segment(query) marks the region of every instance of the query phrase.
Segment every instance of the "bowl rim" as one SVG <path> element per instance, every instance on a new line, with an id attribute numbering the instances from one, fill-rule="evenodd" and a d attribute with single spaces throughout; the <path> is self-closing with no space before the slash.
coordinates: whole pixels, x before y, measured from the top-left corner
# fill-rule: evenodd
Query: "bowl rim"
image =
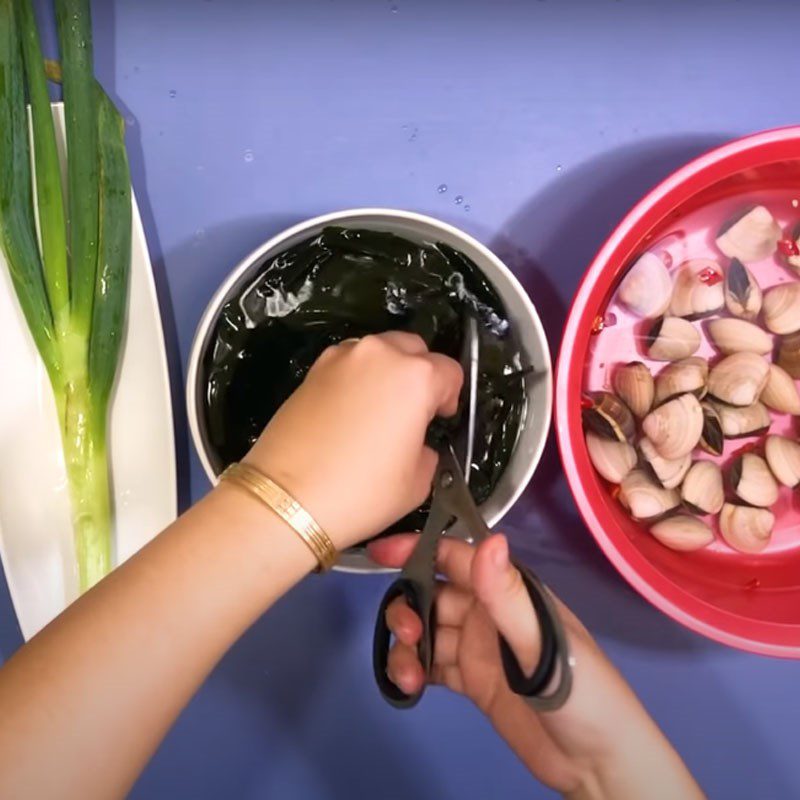
<path id="1" fill-rule="evenodd" d="M 757 133 L 733 140 L 702 154 L 674 172 L 643 196 L 625 216 L 602 245 L 587 269 L 575 294 L 565 322 L 556 367 L 556 392 L 555 425 L 559 451 L 567 481 L 583 520 L 603 552 L 628 583 L 657 608 L 686 627 L 715 641 L 753 653 L 790 658 L 800 658 L 800 625 L 764 621 L 740 616 L 707 603 L 682 588 L 651 564 L 628 537 L 611 535 L 596 510 L 582 475 L 582 464 L 576 456 L 577 448 L 583 446 L 580 416 L 580 387 L 582 383 L 582 354 L 576 359 L 576 342 L 587 337 L 582 334 L 588 312 L 597 313 L 599 296 L 605 296 L 632 253 L 619 253 L 628 240 L 636 237 L 631 246 L 640 247 L 644 233 L 662 218 L 665 212 L 719 181 L 744 169 L 784 160 L 800 159 L 800 126 L 786 126 Z M 771 157 L 752 161 L 752 155 L 759 152 L 774 153 Z M 620 255 L 617 270 L 607 269 Z"/>
<path id="2" fill-rule="evenodd" d="M 212 486 L 219 482 L 204 449 L 198 421 L 196 387 L 201 351 L 211 325 L 224 298 L 242 274 L 267 253 L 288 240 L 308 230 L 363 217 L 380 217 L 433 227 L 459 240 L 480 253 L 509 283 L 525 309 L 541 350 L 546 373 L 545 402 L 539 414 L 545 421 L 535 446 L 531 451 L 525 469 L 521 471 L 514 490 L 500 508 L 486 520 L 489 527 L 496 525 L 516 502 L 528 485 L 538 466 L 547 443 L 553 419 L 554 385 L 553 363 L 548 341 L 542 322 L 531 298 L 511 269 L 493 252 L 476 238 L 455 226 L 433 217 L 408 210 L 379 207 L 358 207 L 331 212 L 306 219 L 280 231 L 241 259 L 227 275 L 208 302 L 200 318 L 189 351 L 186 379 L 186 402 L 187 418 L 194 449 Z M 337 564 L 335 571 L 372 574 L 397 570 L 377 567 L 369 568 Z"/>

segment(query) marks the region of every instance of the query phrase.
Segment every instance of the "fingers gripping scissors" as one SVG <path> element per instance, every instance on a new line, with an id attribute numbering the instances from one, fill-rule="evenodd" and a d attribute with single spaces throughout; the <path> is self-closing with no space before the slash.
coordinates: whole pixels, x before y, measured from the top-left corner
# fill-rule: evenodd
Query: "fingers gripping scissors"
<path id="1" fill-rule="evenodd" d="M 423 630 L 417 650 L 425 675 L 430 676 L 433 663 L 436 625 L 436 557 L 440 539 L 455 520 L 459 520 L 477 545 L 491 534 L 472 498 L 467 484 L 472 458 L 477 399 L 478 359 L 478 322 L 468 314 L 465 326 L 464 349 L 461 360 L 464 374 L 462 419 L 451 441 L 444 441 L 438 446 L 439 461 L 434 478 L 430 512 L 418 541 L 399 577 L 388 589 L 379 607 L 373 645 L 373 668 L 377 684 L 384 698 L 396 708 L 411 708 L 421 699 L 424 688 L 414 695 L 407 695 L 387 678 L 387 668 L 391 637 L 385 618 L 387 608 L 397 597 L 403 597 L 421 619 Z M 540 660 L 532 675 L 526 677 L 507 642 L 499 636 L 500 653 L 506 678 L 511 689 L 538 711 L 555 710 L 565 703 L 572 688 L 572 668 L 565 631 L 550 592 L 533 572 L 518 562 L 512 561 L 520 573 L 539 622 L 541 637 Z"/>

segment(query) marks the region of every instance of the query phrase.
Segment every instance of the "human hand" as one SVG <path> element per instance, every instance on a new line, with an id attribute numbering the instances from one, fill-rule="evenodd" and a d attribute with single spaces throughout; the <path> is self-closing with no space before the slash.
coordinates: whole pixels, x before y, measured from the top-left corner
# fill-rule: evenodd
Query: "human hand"
<path id="1" fill-rule="evenodd" d="M 537 713 L 508 687 L 499 653 L 498 632 L 506 639 L 523 671 L 530 676 L 538 663 L 540 651 L 539 623 L 520 574 L 510 561 L 507 539 L 498 533 L 474 547 L 456 539 L 443 538 L 438 548 L 437 571 L 448 580 L 439 585 L 436 602 L 436 633 L 431 681 L 469 697 L 488 717 L 496 729 L 539 780 L 558 791 L 573 798 L 694 798 L 703 796 L 685 767 L 627 685 L 576 617 L 555 598 L 575 664 L 572 693 L 565 706 L 557 711 Z M 418 693 L 426 679 L 416 651 L 422 632 L 422 622 L 401 596 L 386 609 L 386 623 L 396 639 L 388 657 L 387 676 L 406 694 Z M 416 535 L 402 535 L 369 543 L 369 554 L 377 563 L 390 567 L 401 567 L 417 542 Z"/>
<path id="2" fill-rule="evenodd" d="M 309 372 L 304 382 L 273 418 L 244 461 L 253 464 L 291 493 L 314 517 L 340 550 L 378 533 L 422 503 L 429 493 L 438 457 L 425 443 L 426 430 L 433 417 L 455 415 L 463 377 L 459 364 L 444 355 L 429 352 L 423 340 L 415 334 L 392 332 L 341 343 L 325 351 Z"/>

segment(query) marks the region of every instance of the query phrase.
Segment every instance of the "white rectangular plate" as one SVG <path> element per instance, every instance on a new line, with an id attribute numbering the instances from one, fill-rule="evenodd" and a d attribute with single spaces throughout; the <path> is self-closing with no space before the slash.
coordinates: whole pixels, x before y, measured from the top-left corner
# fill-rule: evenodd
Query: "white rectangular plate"
<path id="1" fill-rule="evenodd" d="M 50 385 L 19 306 L 4 259 L 0 251 L 0 557 L 23 636 L 27 641 L 76 598 L 78 588 L 68 493 L 58 424 Z M 131 275 L 127 329 L 116 390 L 112 402 L 109 442 L 115 513 L 114 547 L 116 563 L 122 563 L 175 518 L 177 508 L 175 453 L 170 391 L 162 328 L 152 271 L 138 208 L 134 198 Z M 55 104 L 54 113 L 59 150 L 64 153 L 63 106 Z"/>

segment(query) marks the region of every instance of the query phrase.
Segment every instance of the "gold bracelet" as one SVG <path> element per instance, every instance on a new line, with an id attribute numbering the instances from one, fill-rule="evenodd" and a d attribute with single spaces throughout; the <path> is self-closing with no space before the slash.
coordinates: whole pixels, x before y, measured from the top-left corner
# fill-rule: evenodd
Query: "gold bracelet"
<path id="1" fill-rule="evenodd" d="M 220 479 L 240 486 L 262 502 L 294 529 L 318 560 L 317 572 L 329 570 L 338 560 L 338 554 L 332 541 L 307 511 L 292 496 L 276 483 L 254 467 L 241 463 L 233 463 L 225 469 Z"/>

